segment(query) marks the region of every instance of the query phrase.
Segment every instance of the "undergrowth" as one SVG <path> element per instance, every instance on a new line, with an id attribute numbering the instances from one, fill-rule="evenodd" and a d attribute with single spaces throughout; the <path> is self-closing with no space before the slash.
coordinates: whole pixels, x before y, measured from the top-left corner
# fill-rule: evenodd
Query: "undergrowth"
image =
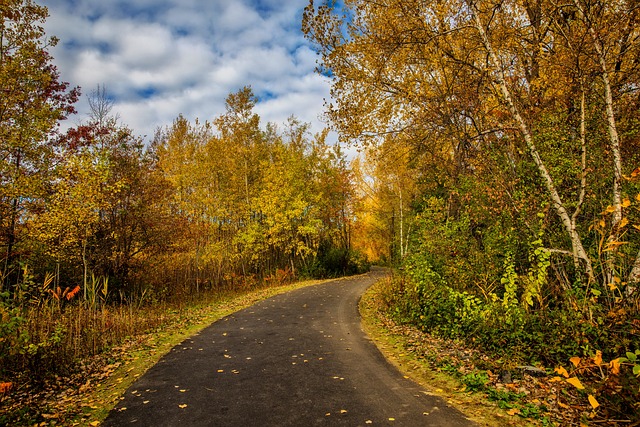
<path id="1" fill-rule="evenodd" d="M 634 423 L 640 422 L 640 352 L 634 350 L 639 344 L 637 333 L 638 318 L 625 318 L 625 322 L 617 321 L 589 306 L 589 310 L 554 308 L 548 307 L 543 310 L 528 310 L 521 303 L 522 293 L 509 290 L 515 273 L 507 268 L 502 280 L 506 290 L 502 296 L 495 295 L 486 300 L 469 293 L 455 290 L 433 270 L 422 268 L 415 272 L 410 264 L 403 274 L 386 283 L 380 290 L 379 299 L 382 312 L 399 324 L 412 325 L 430 336 L 461 342 L 468 348 L 480 351 L 488 357 L 479 363 L 477 371 L 460 374 L 460 365 L 447 360 L 438 359 L 436 367 L 457 377 L 469 391 L 486 393 L 489 399 L 499 401 L 500 407 L 516 409 L 514 403 L 523 396 L 512 390 L 496 390 L 487 387 L 490 377 L 502 372 L 509 378 L 523 365 L 534 367 L 553 383 L 550 387 L 561 388 L 568 398 L 568 403 L 559 402 L 559 408 L 573 404 L 580 408 L 576 417 L 584 422 L 592 420 L 602 424 L 612 420 Z M 516 407 L 519 415 L 543 420 L 544 407 L 533 408 L 520 404 Z"/>

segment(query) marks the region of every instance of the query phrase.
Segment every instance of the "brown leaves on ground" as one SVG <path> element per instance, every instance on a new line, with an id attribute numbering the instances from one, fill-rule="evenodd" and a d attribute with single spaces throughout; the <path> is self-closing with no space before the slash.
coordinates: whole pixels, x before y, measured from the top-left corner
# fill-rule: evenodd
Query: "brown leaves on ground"
<path id="1" fill-rule="evenodd" d="M 117 371 L 123 362 L 109 362 L 114 359 L 127 360 L 127 353 L 136 343 L 131 341 L 120 347 L 115 348 L 107 355 L 93 358 L 82 363 L 74 374 L 64 377 L 58 376 L 43 383 L 32 383 L 27 379 L 22 378 L 17 381 L 20 385 L 6 394 L 0 406 L 0 413 L 7 414 L 22 413 L 21 418 L 11 420 L 10 425 L 33 425 L 37 426 L 60 425 L 78 426 L 83 425 L 100 425 L 98 421 L 85 414 L 105 405 L 105 402 L 94 400 L 91 392 L 102 384 Z M 114 396 L 113 401 L 118 398 Z"/>
<path id="2" fill-rule="evenodd" d="M 486 397 L 504 410 L 508 416 L 524 419 L 531 423 L 544 425 L 549 422 L 559 425 L 584 425 L 594 423 L 601 425 L 630 425 L 605 415 L 597 395 L 587 393 L 585 389 L 595 389 L 594 384 L 581 382 L 572 370 L 573 377 L 564 367 L 558 367 L 550 374 L 545 376 L 543 370 L 539 371 L 542 376 L 534 376 L 534 372 L 528 372 L 515 366 L 508 368 L 484 354 L 468 347 L 462 342 L 442 339 L 422 332 L 416 328 L 404 325 L 399 325 L 387 318 L 378 317 L 388 331 L 395 336 L 401 336 L 405 352 L 410 352 L 432 369 L 447 373 L 463 382 L 464 376 L 479 372 L 486 373 L 487 383 L 476 392 L 484 393 Z M 581 361 L 578 357 L 571 359 L 572 368 L 577 368 Z M 459 392 L 470 392 L 462 383 Z M 500 398 L 507 396 L 518 397 L 514 400 Z M 596 355 L 595 362 L 601 362 L 601 356 Z"/>

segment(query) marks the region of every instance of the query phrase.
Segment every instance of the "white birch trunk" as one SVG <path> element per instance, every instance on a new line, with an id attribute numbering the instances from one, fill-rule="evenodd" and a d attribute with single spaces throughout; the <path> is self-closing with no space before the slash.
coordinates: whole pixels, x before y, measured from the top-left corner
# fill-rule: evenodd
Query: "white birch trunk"
<path id="1" fill-rule="evenodd" d="M 554 208 L 571 240 L 574 259 L 580 259 L 584 264 L 585 271 L 590 282 L 594 279 L 592 264 L 583 246 L 581 239 L 571 218 L 555 186 L 554 180 L 549 173 L 538 151 L 528 126 L 521 115 L 510 93 L 501 64 L 486 33 L 474 3 L 467 0 L 467 4 L 472 12 L 476 28 L 480 35 L 484 46 L 488 54 L 491 64 L 494 68 L 498 85 L 503 98 L 511 114 L 518 126 L 528 148 L 530 155 L 543 179 L 549 196 L 552 201 Z"/>

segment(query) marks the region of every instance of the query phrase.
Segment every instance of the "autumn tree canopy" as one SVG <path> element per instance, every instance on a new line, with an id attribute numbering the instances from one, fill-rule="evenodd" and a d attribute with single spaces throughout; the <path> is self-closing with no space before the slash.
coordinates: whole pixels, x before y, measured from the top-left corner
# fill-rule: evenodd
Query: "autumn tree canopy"
<path id="1" fill-rule="evenodd" d="M 633 88 L 638 79 L 636 10 L 632 3 L 618 2 L 556 4 L 552 2 L 429 2 L 417 1 L 347 1 L 340 11 L 331 3 L 307 6 L 303 27 L 309 38 L 316 43 L 320 56 L 319 72 L 331 76 L 333 101 L 327 109 L 331 122 L 345 140 L 362 145 L 378 144 L 390 136 L 410 142 L 416 154 L 437 165 L 453 187 L 462 177 L 483 174 L 495 159 L 506 183 L 520 179 L 513 166 L 521 162 L 533 171 L 542 200 L 548 203 L 564 236 L 549 249 L 566 252 L 589 281 L 595 279 L 594 258 L 587 248 L 590 224 L 582 213 L 589 194 L 607 192 L 606 202 L 613 210 L 607 228 L 607 242 L 615 254 L 622 221 L 623 175 L 632 173 L 636 139 L 630 135 L 621 143 L 619 126 L 632 125 L 621 115 L 628 105 L 637 103 L 637 93 Z M 611 178 L 608 187 L 589 170 L 595 169 Z M 614 266 L 605 262 L 600 272 L 610 280 Z M 632 264 L 625 265 L 624 278 L 637 276 Z"/>
<path id="2" fill-rule="evenodd" d="M 31 202 L 40 199 L 46 190 L 45 185 L 55 150 L 51 137 L 59 121 L 74 112 L 73 105 L 80 92 L 76 89 L 68 90 L 68 84 L 59 81 L 59 74 L 53 64 L 48 49 L 58 43 L 56 39 L 47 37 L 41 25 L 47 17 L 47 9 L 30 1 L 10 0 L 0 4 L 0 115 L 0 226 L 2 230 L 0 236 L 3 247 L 3 277 L 8 285 L 14 285 L 16 278 L 16 246 L 21 240 L 21 218 L 29 215 Z"/>

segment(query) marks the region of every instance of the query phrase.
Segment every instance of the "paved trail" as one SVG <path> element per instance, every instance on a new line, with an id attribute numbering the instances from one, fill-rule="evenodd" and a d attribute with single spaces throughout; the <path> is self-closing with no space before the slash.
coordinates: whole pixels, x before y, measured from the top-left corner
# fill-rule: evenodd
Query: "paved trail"
<path id="1" fill-rule="evenodd" d="M 368 274 L 301 289 L 271 298 L 219 321 L 177 346 L 127 390 L 123 399 L 105 421 L 105 426 L 244 426 L 472 426 L 471 422 L 440 399 L 426 394 L 414 383 L 406 379 L 387 362 L 361 329 L 357 301 L 365 289 L 385 274 L 380 268 Z"/>

